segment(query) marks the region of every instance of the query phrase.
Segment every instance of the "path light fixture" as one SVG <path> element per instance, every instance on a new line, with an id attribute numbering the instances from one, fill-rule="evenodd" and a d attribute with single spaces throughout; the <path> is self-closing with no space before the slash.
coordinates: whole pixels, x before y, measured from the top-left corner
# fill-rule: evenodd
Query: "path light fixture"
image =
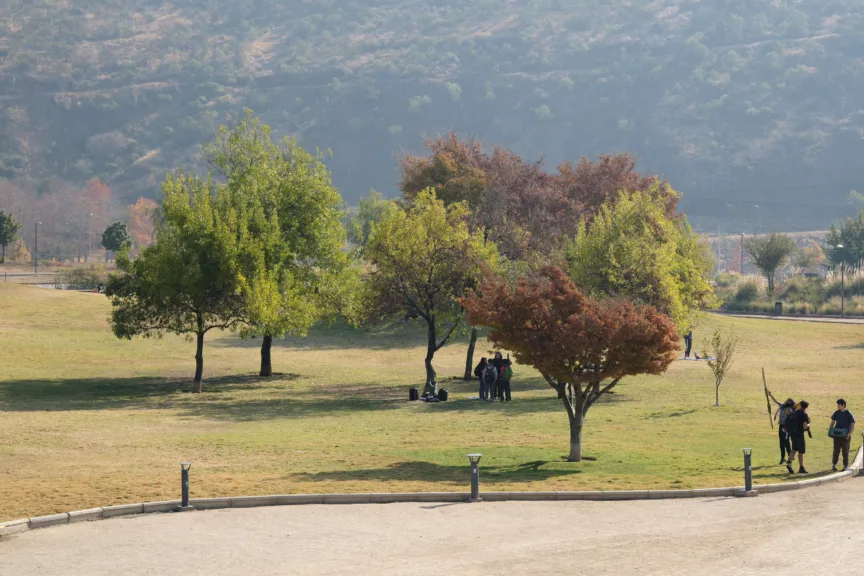
<path id="1" fill-rule="evenodd" d="M 190 487 L 189 474 L 192 463 L 190 462 L 181 462 L 181 506 L 175 509 L 175 511 L 191 511 L 196 509 L 190 505 Z"/>
<path id="2" fill-rule="evenodd" d="M 752 482 L 752 448 L 743 448 L 744 460 L 745 486 L 745 495 L 749 495 L 754 494 Z"/>
<path id="3" fill-rule="evenodd" d="M 479 494 L 479 462 L 483 454 L 467 454 L 471 467 L 471 494 L 469 502 L 477 502 L 481 501 Z"/>

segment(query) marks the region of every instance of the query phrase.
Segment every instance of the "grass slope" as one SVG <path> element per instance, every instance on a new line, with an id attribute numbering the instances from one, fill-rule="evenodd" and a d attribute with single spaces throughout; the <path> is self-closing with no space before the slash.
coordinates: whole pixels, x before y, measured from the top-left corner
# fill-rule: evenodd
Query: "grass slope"
<path id="1" fill-rule="evenodd" d="M 810 400 L 815 429 L 808 458 L 810 472 L 824 472 L 830 465 L 830 442 L 825 433 L 836 396 L 846 396 L 854 413 L 864 398 L 859 376 L 864 337 L 863 326 L 793 323 L 710 317 L 696 332 L 697 341 L 717 325 L 736 328 L 742 340 L 738 360 L 721 392 L 722 408 L 714 408 L 712 375 L 702 362 L 676 362 L 665 377 L 630 378 L 588 414 L 585 454 L 592 459 L 574 465 L 561 461 L 567 452 L 567 419 L 560 404 L 532 370 L 517 366 L 512 405 L 492 405 L 467 399 L 476 394 L 474 385 L 448 381 L 452 401 L 436 405 L 406 402 L 408 385 L 422 382 L 422 335 L 407 328 L 355 332 L 342 328 L 316 330 L 308 339 L 284 342 L 274 349 L 274 368 L 287 374 L 265 381 L 256 378 L 257 346 L 224 334 L 209 337 L 205 351 L 205 395 L 186 393 L 194 364 L 194 344 L 180 339 L 117 341 L 107 328 L 108 301 L 97 295 L 0 284 L 0 520 L 103 505 L 175 498 L 178 494 L 180 460 L 192 460 L 192 497 L 345 491 L 464 490 L 468 485 L 467 452 L 481 451 L 483 488 L 507 490 L 554 490 L 703 487 L 742 483 L 741 446 L 753 446 L 756 482 L 783 480 L 783 468 L 777 466 L 776 436 L 768 426 L 759 368 L 765 366 L 776 393 Z M 443 376 L 459 374 L 465 346 L 460 343 L 443 349 L 435 363 Z"/>

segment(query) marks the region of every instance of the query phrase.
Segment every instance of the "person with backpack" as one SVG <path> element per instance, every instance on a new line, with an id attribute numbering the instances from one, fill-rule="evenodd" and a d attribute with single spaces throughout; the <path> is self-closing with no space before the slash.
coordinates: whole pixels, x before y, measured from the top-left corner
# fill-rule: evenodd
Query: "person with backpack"
<path id="1" fill-rule="evenodd" d="M 794 474 L 792 464 L 797 453 L 799 464 L 798 474 L 809 474 L 804 467 L 804 457 L 806 450 L 806 445 L 804 436 L 805 432 L 809 432 L 811 421 L 809 416 L 806 411 L 810 404 L 805 400 L 801 400 L 799 409 L 788 415 L 785 421 L 785 426 L 790 436 L 792 452 L 790 454 L 786 464 L 787 469 L 790 474 Z"/>
<path id="2" fill-rule="evenodd" d="M 502 369 L 501 376 L 499 380 L 498 387 L 499 400 L 503 402 L 506 398 L 507 403 L 511 401 L 511 389 L 510 385 L 513 372 L 512 369 L 512 364 L 509 358 L 504 360 L 505 363 Z"/>
<path id="3" fill-rule="evenodd" d="M 492 363 L 495 373 L 495 381 L 494 388 L 490 397 L 493 401 L 501 397 L 502 391 L 502 378 L 505 365 L 505 361 L 501 352 L 499 351 L 495 353 Z"/>
<path id="4" fill-rule="evenodd" d="M 481 379 L 481 399 L 494 401 L 497 391 L 496 386 L 498 377 L 498 373 L 493 363 L 494 362 L 487 362 L 486 366 L 484 367 Z"/>
<path id="5" fill-rule="evenodd" d="M 837 471 L 837 466 L 841 450 L 843 457 L 843 468 L 844 472 L 848 468 L 851 439 L 855 426 L 855 419 L 851 412 L 847 410 L 846 401 L 842 398 L 837 400 L 837 409 L 831 418 L 831 424 L 829 430 L 829 436 L 833 437 L 834 445 L 832 460 L 832 471 Z"/>
<path id="6" fill-rule="evenodd" d="M 474 370 L 474 375 L 478 378 L 479 384 L 479 395 L 480 399 L 486 399 L 486 387 L 483 376 L 486 368 L 488 364 L 487 357 L 482 357 L 477 365 Z"/>
<path id="7" fill-rule="evenodd" d="M 781 454 L 780 465 L 785 464 L 787 454 L 791 454 L 790 436 L 784 425 L 789 415 L 795 411 L 795 402 L 791 397 L 782 403 L 777 400 L 769 390 L 768 393 L 769 397 L 777 404 L 778 409 L 773 418 L 778 421 L 778 432 Z"/>

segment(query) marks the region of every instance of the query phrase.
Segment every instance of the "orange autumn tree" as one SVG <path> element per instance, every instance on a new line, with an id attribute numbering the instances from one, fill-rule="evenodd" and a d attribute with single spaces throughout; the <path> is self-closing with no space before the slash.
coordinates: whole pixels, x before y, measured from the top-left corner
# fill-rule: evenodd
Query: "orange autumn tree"
<path id="1" fill-rule="evenodd" d="M 128 225 L 135 247 L 139 249 L 149 245 L 153 242 L 155 233 L 155 226 L 154 217 L 159 207 L 157 203 L 150 199 L 142 197 L 138 199 L 136 203 L 128 207 Z"/>
<path id="2" fill-rule="evenodd" d="M 570 450 L 567 461 L 577 462 L 582 460 L 582 432 L 587 412 L 598 399 L 612 390 L 624 377 L 642 374 L 661 374 L 669 367 L 679 349 L 677 331 L 671 319 L 647 305 L 635 306 L 627 300 L 592 300 L 583 295 L 569 277 L 559 268 L 552 266 L 543 269 L 537 276 L 520 278 L 513 287 L 506 281 L 490 277 L 483 284 L 479 293 L 472 293 L 461 301 L 472 324 L 491 328 L 488 340 L 496 346 L 513 352 L 517 362 L 535 367 L 555 391 L 567 410 L 570 426 Z"/>

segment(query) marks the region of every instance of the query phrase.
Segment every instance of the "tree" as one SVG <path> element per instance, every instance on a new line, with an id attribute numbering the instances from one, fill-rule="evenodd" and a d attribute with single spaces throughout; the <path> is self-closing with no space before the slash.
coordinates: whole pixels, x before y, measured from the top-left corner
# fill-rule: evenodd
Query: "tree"
<path id="1" fill-rule="evenodd" d="M 270 128 L 255 118 L 250 110 L 246 110 L 244 118 L 233 127 L 222 126 L 213 142 L 204 147 L 204 156 L 216 173 L 225 179 L 223 198 L 226 204 L 221 210 L 235 215 L 240 267 L 245 280 L 246 316 L 241 333 L 244 337 L 262 336 L 260 376 L 272 376 L 271 350 L 273 338 L 291 334 L 302 336 L 317 319 L 331 312 L 321 294 L 348 296 L 345 292 L 334 290 L 328 284 L 345 280 L 349 262 L 343 251 L 345 232 L 340 220 L 342 216 L 342 199 L 332 183 L 321 154 L 312 155 L 290 138 L 277 144 L 272 141 Z"/>
<path id="2" fill-rule="evenodd" d="M 115 335 L 120 338 L 161 336 L 166 333 L 195 335 L 196 341 L 196 365 L 193 392 L 202 392 L 204 336 L 212 329 L 234 329 L 244 318 L 243 283 L 238 264 L 237 233 L 232 228 L 232 216 L 216 208 L 226 200 L 212 196 L 213 183 L 179 173 L 167 177 L 163 187 L 162 218 L 156 232 L 156 242 L 142 250 L 133 262 L 123 250 L 118 256 L 119 274 L 110 276 L 105 292 L 112 300 L 111 326 Z"/>
<path id="3" fill-rule="evenodd" d="M 431 188 L 418 193 L 411 207 L 395 209 L 374 227 L 365 255 L 373 267 L 370 276 L 370 291 L 373 299 L 371 315 L 376 318 L 390 317 L 398 313 L 421 320 L 426 326 L 427 340 L 425 393 L 437 394 L 437 376 L 432 363 L 435 353 L 445 345 L 463 321 L 463 313 L 458 300 L 476 285 L 483 265 L 495 267 L 498 254 L 493 244 L 484 242 L 481 234 L 470 232 L 467 223 L 469 212 L 466 203 L 454 203 L 446 207 Z"/>
<path id="4" fill-rule="evenodd" d="M 101 244 L 106 250 L 105 261 L 108 262 L 108 251 L 112 251 L 116 253 L 131 248 L 132 240 L 127 227 L 125 223 L 121 221 L 115 221 L 103 232 Z"/>
<path id="5" fill-rule="evenodd" d="M 159 206 L 156 202 L 148 198 L 139 198 L 136 203 L 128 207 L 128 228 L 133 240 L 134 246 L 139 248 L 147 246 L 155 240 L 155 227 Z"/>
<path id="6" fill-rule="evenodd" d="M 823 247 L 825 257 L 833 268 L 843 266 L 847 269 L 858 270 L 864 260 L 864 209 L 861 209 L 855 218 L 846 218 L 838 224 L 832 223 L 825 237 Z"/>
<path id="7" fill-rule="evenodd" d="M 713 358 L 707 361 L 709 367 L 712 371 L 715 381 L 715 406 L 719 407 L 719 389 L 722 382 L 731 366 L 732 361 L 738 342 L 738 338 L 732 333 L 724 334 L 721 330 L 716 329 L 713 334 L 711 340 L 703 343 L 703 355 L 707 358 Z"/>
<path id="8" fill-rule="evenodd" d="M 669 218 L 665 201 L 656 191 L 623 193 L 603 204 L 590 223 L 584 217 L 571 244 L 565 251 L 571 277 L 581 289 L 594 298 L 625 298 L 637 304 L 649 304 L 671 317 L 680 331 L 684 331 L 695 322 L 700 309 L 714 306 L 715 296 L 708 279 L 712 268 L 709 252 L 689 226 L 684 215 Z"/>
<path id="9" fill-rule="evenodd" d="M 5 263 L 7 246 L 15 241 L 21 228 L 22 223 L 11 214 L 8 214 L 4 211 L 0 210 L 0 246 L 2 246 L 2 256 L 0 256 L 0 263 Z"/>
<path id="10" fill-rule="evenodd" d="M 768 293 L 772 294 L 774 290 L 774 282 L 777 269 L 783 267 L 790 256 L 797 249 L 794 241 L 789 237 L 782 234 L 773 233 L 766 236 L 747 237 L 744 242 L 744 248 L 754 264 L 766 278 L 768 283 Z"/>
<path id="11" fill-rule="evenodd" d="M 538 190 L 553 180 L 543 172 L 540 163 L 530 164 L 517 154 L 502 148 L 496 148 L 490 155 L 478 140 L 460 138 L 454 131 L 444 136 L 425 139 L 425 146 L 431 152 L 429 156 L 406 155 L 400 157 L 400 186 L 403 204 L 410 205 L 419 193 L 430 187 L 434 188 L 437 197 L 447 205 L 459 202 L 465 203 L 470 210 L 468 224 L 470 232 L 481 232 L 484 240 L 495 243 L 505 259 L 510 261 L 530 259 L 534 252 L 550 253 L 550 246 L 557 245 L 545 231 L 545 219 L 535 217 L 543 211 L 537 209 L 535 198 L 545 198 Z M 478 335 L 477 327 L 471 327 L 463 380 L 473 380 L 473 357 Z"/>
<path id="12" fill-rule="evenodd" d="M 811 240 L 807 245 L 802 248 L 795 251 L 792 256 L 792 264 L 804 273 L 817 271 L 823 263 L 825 259 L 824 253 L 821 247 L 815 242 Z"/>
<path id="13" fill-rule="evenodd" d="M 622 299 L 600 301 L 587 298 L 559 267 L 546 267 L 537 276 L 523 276 L 511 287 L 506 280 L 487 278 L 480 293 L 472 293 L 461 301 L 472 324 L 490 327 L 489 340 L 495 345 L 513 352 L 517 362 L 535 367 L 561 400 L 567 412 L 570 425 L 570 450 L 567 461 L 577 462 L 582 460 L 582 434 L 586 413 L 603 395 L 610 394 L 623 377 L 641 374 L 662 374 L 672 362 L 679 347 L 677 333 L 673 322 L 650 305 L 636 306 Z"/>
<path id="14" fill-rule="evenodd" d="M 345 220 L 345 226 L 348 240 L 359 247 L 361 254 L 368 243 L 374 224 L 381 221 L 395 206 L 394 202 L 387 199 L 380 193 L 372 189 L 368 196 L 360 199 L 357 208 L 346 215 Z"/>

